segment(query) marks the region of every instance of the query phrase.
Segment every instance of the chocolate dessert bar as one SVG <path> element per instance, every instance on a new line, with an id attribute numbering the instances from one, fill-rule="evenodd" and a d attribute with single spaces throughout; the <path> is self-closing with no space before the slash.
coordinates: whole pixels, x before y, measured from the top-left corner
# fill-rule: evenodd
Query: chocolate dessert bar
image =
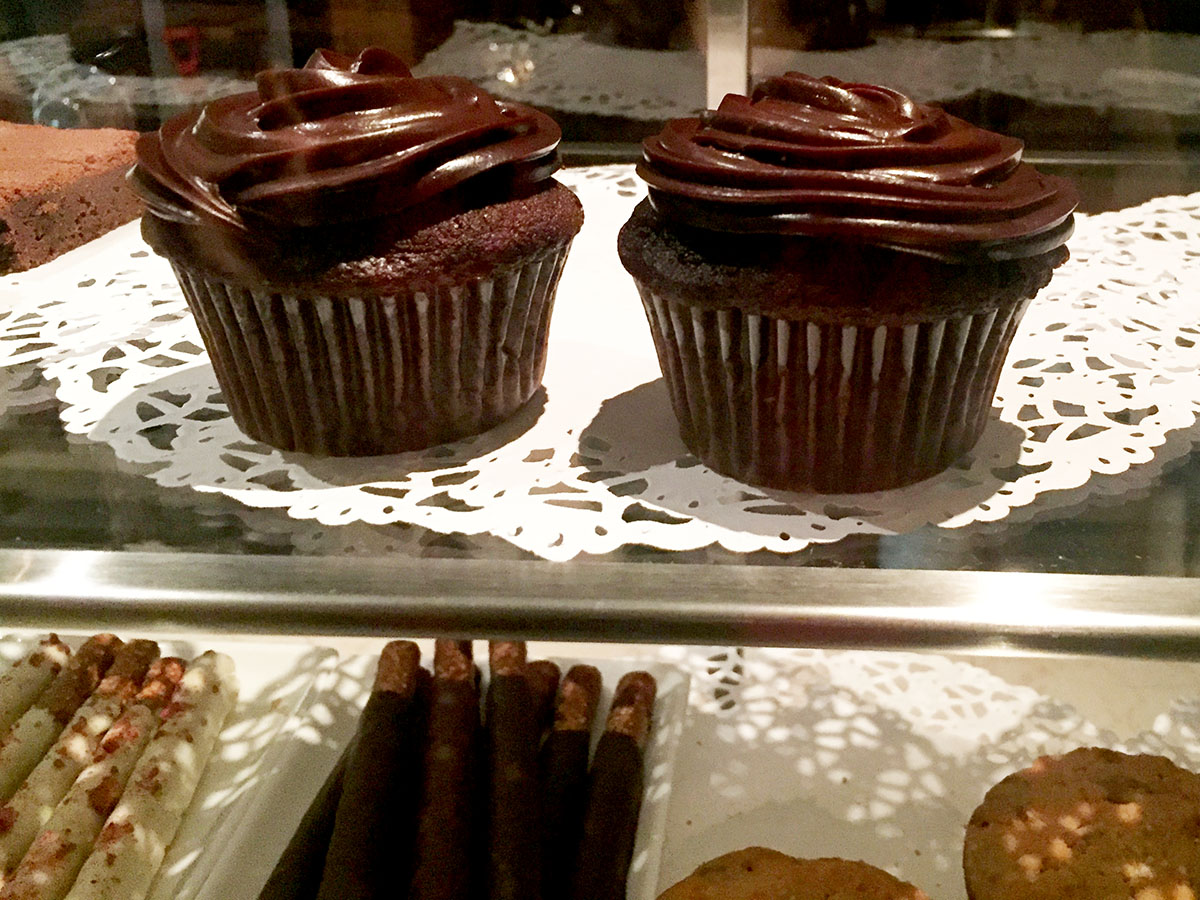
<path id="1" fill-rule="evenodd" d="M 113 129 L 57 129 L 44 126 L 0 122 L 0 274 L 25 270 L 44 263 L 140 216 L 141 202 L 126 184 L 125 174 L 134 162 L 136 133 Z"/>

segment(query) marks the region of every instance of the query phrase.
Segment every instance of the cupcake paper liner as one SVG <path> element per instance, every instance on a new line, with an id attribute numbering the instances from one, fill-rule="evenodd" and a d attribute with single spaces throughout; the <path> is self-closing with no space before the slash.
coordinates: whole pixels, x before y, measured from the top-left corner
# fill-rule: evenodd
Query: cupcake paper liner
<path id="1" fill-rule="evenodd" d="M 774 318 L 733 309 L 704 309 L 661 295 L 638 282 L 659 359 L 685 444 L 710 468 L 747 483 L 790 490 L 848 493 L 885 489 L 917 481 L 943 470 L 976 443 L 987 421 L 1003 361 L 1028 300 L 975 314 L 900 325 L 856 326 Z"/>
<path id="2" fill-rule="evenodd" d="M 172 259 L 172 264 L 200 330 L 233 419 L 248 436 L 279 448 L 331 456 L 384 454 L 427 447 L 484 431 L 515 413 L 540 387 L 545 361 L 549 324 L 558 280 L 570 246 L 570 241 L 513 267 L 496 270 L 490 278 L 408 292 L 346 295 L 296 294 L 236 285 Z"/>

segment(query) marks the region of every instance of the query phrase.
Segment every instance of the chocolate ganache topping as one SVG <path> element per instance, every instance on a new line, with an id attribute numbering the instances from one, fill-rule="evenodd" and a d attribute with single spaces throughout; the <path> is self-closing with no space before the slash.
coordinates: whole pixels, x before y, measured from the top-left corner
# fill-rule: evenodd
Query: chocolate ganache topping
<path id="1" fill-rule="evenodd" d="M 286 229 L 354 222 L 409 210 L 435 197 L 444 201 L 456 187 L 481 176 L 515 194 L 533 189 L 557 170 L 560 129 L 549 117 L 525 105 L 497 101 L 466 79 L 450 76 L 414 77 L 399 57 L 373 47 L 354 57 L 318 50 L 302 69 L 271 70 L 257 75 L 257 90 L 216 100 L 200 110 L 179 115 L 140 139 L 132 181 L 156 216 L 185 224 L 222 224 L 237 229 L 266 225 Z M 450 206 L 465 202 L 466 190 Z"/>
<path id="2" fill-rule="evenodd" d="M 790 73 L 761 82 L 750 98 L 728 94 L 717 109 L 698 117 L 671 121 L 659 135 L 645 140 L 639 173 L 649 185 L 652 206 L 670 221 L 712 230 L 832 237 L 861 241 L 951 261 L 1015 258 L 1040 254 L 1063 244 L 1071 233 L 1078 196 L 1068 180 L 1039 173 L 1021 159 L 1023 142 L 981 129 L 887 88 Z"/>

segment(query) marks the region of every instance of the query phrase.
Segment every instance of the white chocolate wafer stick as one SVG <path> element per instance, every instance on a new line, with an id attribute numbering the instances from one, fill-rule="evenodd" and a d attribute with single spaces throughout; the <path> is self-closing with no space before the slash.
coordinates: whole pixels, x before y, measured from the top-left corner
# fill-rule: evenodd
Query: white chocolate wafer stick
<path id="1" fill-rule="evenodd" d="M 71 722 L 9 801 L 0 807 L 0 872 L 7 872 L 18 864 L 33 840 L 49 819 L 56 806 L 94 755 L 103 736 L 138 692 L 149 667 L 159 654 L 158 644 L 149 640 L 131 640 L 118 650 L 103 680 L 89 699 L 79 708 Z"/>
<path id="2" fill-rule="evenodd" d="M 139 758 L 160 724 L 160 712 L 183 673 L 183 660 L 159 660 L 147 679 L 147 685 L 103 737 L 93 762 L 79 775 L 0 892 L 0 900 L 60 900 L 71 888 L 108 816 L 116 805 Z"/>
<path id="3" fill-rule="evenodd" d="M 0 742 L 0 800 L 8 800 L 59 736 L 78 708 L 98 685 L 121 641 L 112 634 L 101 634 L 90 637 L 71 658 L 29 709 L 16 722 Z"/>
<path id="4" fill-rule="evenodd" d="M 223 723 L 236 704 L 237 686 L 230 657 L 209 650 L 193 661 L 163 723 L 130 778 L 125 792 L 106 824 L 66 900 L 144 900 L 194 794 L 202 772 L 221 732 Z"/>
<path id="5" fill-rule="evenodd" d="M 40 641 L 38 646 L 21 659 L 16 661 L 0 678 L 0 733 L 6 731 L 27 710 L 69 659 L 70 649 L 52 634 Z"/>

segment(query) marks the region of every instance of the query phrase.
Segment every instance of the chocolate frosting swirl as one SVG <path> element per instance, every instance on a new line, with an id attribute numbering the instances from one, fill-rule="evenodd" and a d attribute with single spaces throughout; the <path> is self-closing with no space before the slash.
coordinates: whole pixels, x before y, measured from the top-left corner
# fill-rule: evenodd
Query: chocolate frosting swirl
<path id="1" fill-rule="evenodd" d="M 751 97 L 728 94 L 715 112 L 670 122 L 660 134 L 645 141 L 639 173 L 649 185 L 652 206 L 672 222 L 720 231 L 755 232 L 846 238 L 952 261 L 1015 258 L 1040 254 L 1063 244 L 1071 232 L 1078 195 L 1068 180 L 1040 173 L 1021 159 L 1023 142 L 990 132 L 886 88 L 790 73 L 758 84 Z"/>
<path id="2" fill-rule="evenodd" d="M 450 205 L 466 203 L 453 189 L 481 175 L 511 194 L 531 190 L 548 179 L 558 167 L 559 128 L 549 117 L 525 105 L 497 101 L 466 79 L 450 76 L 416 78 L 398 57 L 374 47 L 354 57 L 318 50 L 302 69 L 271 70 L 257 75 L 257 90 L 216 100 L 200 110 L 179 115 L 140 139 L 133 182 L 157 217 L 188 224 L 221 223 L 238 230 L 269 226 L 286 229 L 347 223 L 407 211 L 434 198 L 454 197 Z"/>

